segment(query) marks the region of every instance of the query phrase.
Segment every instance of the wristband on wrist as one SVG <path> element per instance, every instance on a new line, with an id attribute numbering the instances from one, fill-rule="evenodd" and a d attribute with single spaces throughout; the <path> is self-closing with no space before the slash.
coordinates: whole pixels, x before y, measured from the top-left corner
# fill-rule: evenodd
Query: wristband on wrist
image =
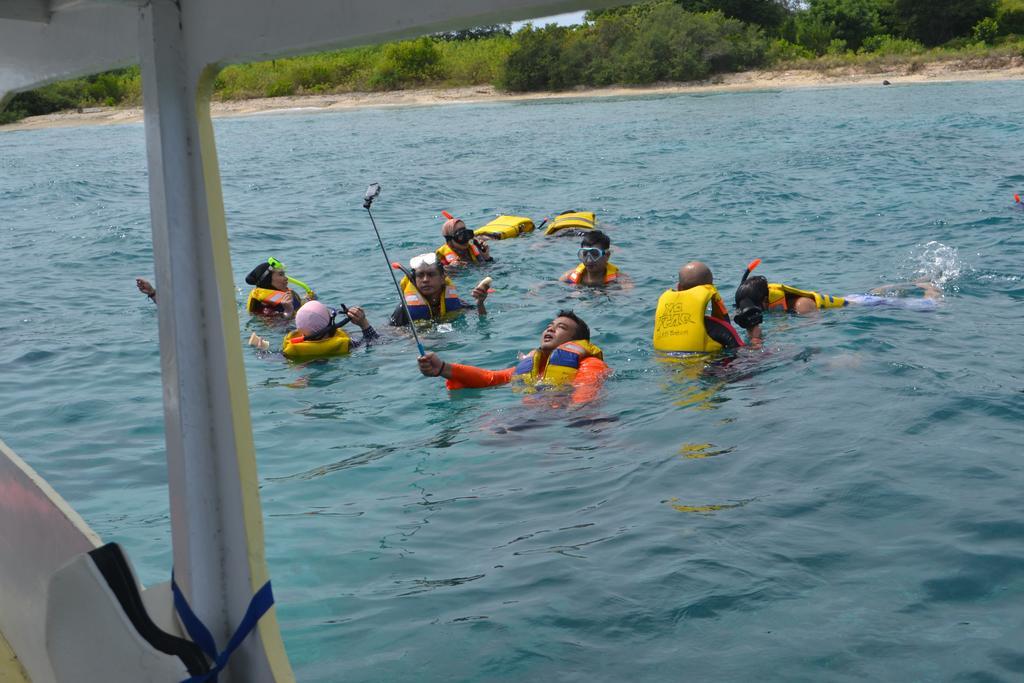
<path id="1" fill-rule="evenodd" d="M 446 362 L 442 361 L 442 365 L 437 375 L 435 375 L 439 377 L 443 375 L 443 372 L 446 366 Z"/>

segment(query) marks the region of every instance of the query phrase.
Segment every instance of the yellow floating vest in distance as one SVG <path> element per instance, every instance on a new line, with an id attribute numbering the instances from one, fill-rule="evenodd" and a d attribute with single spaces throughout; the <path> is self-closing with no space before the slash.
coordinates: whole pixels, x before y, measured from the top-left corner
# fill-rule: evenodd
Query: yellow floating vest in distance
<path id="1" fill-rule="evenodd" d="M 513 238 L 533 231 L 536 227 L 531 219 L 524 217 L 502 215 L 474 231 L 474 235 L 500 240 Z"/>
<path id="2" fill-rule="evenodd" d="M 669 290 L 663 293 L 659 298 L 656 311 L 653 338 L 653 345 L 656 350 L 679 352 L 709 352 L 721 350 L 722 346 L 707 334 L 704 319 L 708 304 L 714 299 L 721 300 L 714 285 L 699 285 L 683 291 Z"/>
<path id="3" fill-rule="evenodd" d="M 570 229 L 574 231 L 587 230 L 595 229 L 596 217 L 594 212 L 566 212 L 556 217 L 546 228 L 544 234 L 548 236 L 556 234 L 561 231 Z"/>
<path id="4" fill-rule="evenodd" d="M 843 307 L 847 304 L 844 298 L 831 296 L 808 290 L 803 290 L 780 283 L 768 283 L 768 310 L 788 310 L 787 294 L 804 297 L 813 298 L 818 309 L 823 309 Z"/>
<path id="5" fill-rule="evenodd" d="M 540 357 L 536 349 L 519 362 L 513 372 L 513 380 L 518 380 L 527 384 L 562 385 L 571 383 L 577 374 L 581 361 L 588 357 L 595 357 L 603 360 L 603 352 L 599 347 L 587 341 L 576 340 L 563 343 L 551 352 L 543 369 L 539 369 Z"/>
<path id="6" fill-rule="evenodd" d="M 306 340 L 296 342 L 292 341 L 301 336 L 297 330 L 293 330 L 285 336 L 282 348 L 283 355 L 287 358 L 295 360 L 304 360 L 336 356 L 348 354 L 350 350 L 350 336 L 341 329 L 336 329 L 333 336 L 314 341 Z"/>

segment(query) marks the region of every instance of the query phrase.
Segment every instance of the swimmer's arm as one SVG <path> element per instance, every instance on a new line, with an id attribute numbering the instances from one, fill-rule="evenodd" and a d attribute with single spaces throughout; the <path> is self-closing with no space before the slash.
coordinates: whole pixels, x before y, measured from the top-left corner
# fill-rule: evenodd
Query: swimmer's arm
<path id="1" fill-rule="evenodd" d="M 350 341 L 350 348 L 354 349 L 364 345 L 369 345 L 380 336 L 378 332 L 369 323 L 364 312 L 361 307 L 349 307 L 347 313 L 351 321 L 360 327 L 362 333 L 361 339 Z"/>
<path id="2" fill-rule="evenodd" d="M 446 386 L 449 390 L 453 390 L 465 388 L 484 388 L 503 385 L 511 381 L 514 367 L 501 370 L 489 370 L 469 365 L 453 364 L 446 363 L 440 375 L 447 379 Z"/>
<path id="3" fill-rule="evenodd" d="M 572 399 L 573 404 L 587 403 L 597 397 L 604 380 L 611 372 L 610 368 L 602 360 L 595 357 L 587 357 L 581 361 L 576 375 L 573 381 L 574 389 Z"/>
<path id="4" fill-rule="evenodd" d="M 355 349 L 364 346 L 370 346 L 375 341 L 380 338 L 380 335 L 372 326 L 368 325 L 367 327 L 362 329 L 362 335 L 360 339 L 356 340 L 354 339 L 350 340 L 349 347 L 351 349 Z"/>
<path id="5" fill-rule="evenodd" d="M 748 338 L 748 346 L 757 349 L 761 348 L 763 343 L 762 326 L 760 325 L 756 325 L 747 330 Z"/>

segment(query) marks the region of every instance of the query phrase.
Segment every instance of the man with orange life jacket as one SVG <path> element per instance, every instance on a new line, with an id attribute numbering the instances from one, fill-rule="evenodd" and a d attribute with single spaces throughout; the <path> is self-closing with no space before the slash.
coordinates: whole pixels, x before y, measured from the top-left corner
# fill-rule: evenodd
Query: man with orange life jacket
<path id="1" fill-rule="evenodd" d="M 450 218 L 444 223 L 441 233 L 447 243 L 436 250 L 438 258 L 443 265 L 447 267 L 468 263 L 477 264 L 494 261 L 489 252 L 489 246 L 485 239 L 477 239 L 472 230 L 468 229 L 463 221 L 458 218 Z"/>
<path id="2" fill-rule="evenodd" d="M 710 352 L 743 346 L 744 342 L 731 324 L 725 305 L 713 284 L 713 274 L 706 264 L 695 260 L 679 269 L 677 287 L 663 293 L 659 299 L 655 316 L 653 343 L 655 350 L 671 352 Z M 759 344 L 761 339 L 760 320 L 745 319 L 742 325 L 747 330 L 751 345 Z"/>
<path id="3" fill-rule="evenodd" d="M 581 262 L 577 267 L 561 276 L 560 281 L 574 285 L 601 286 L 614 282 L 629 284 L 629 278 L 610 262 L 611 246 L 610 238 L 603 232 L 598 229 L 584 233 L 578 255 Z"/>
<path id="4" fill-rule="evenodd" d="M 603 380 L 611 371 L 604 362 L 601 349 L 590 342 L 590 327 L 573 312 L 562 310 L 542 332 L 539 347 L 528 354 L 515 366 L 500 370 L 488 370 L 473 366 L 447 363 L 431 351 L 418 359 L 420 372 L 426 376 L 445 377 L 447 389 L 483 388 L 512 383 L 520 383 L 529 388 L 563 386 L 572 386 L 572 403 L 584 403 L 596 398 Z"/>
<path id="5" fill-rule="evenodd" d="M 388 323 L 393 326 L 405 326 L 410 322 L 406 312 L 406 306 L 413 320 L 436 320 L 443 319 L 449 314 L 472 307 L 472 305 L 460 299 L 451 280 L 445 274 L 445 269 L 434 252 L 429 252 L 410 259 L 411 277 L 404 277 L 400 284 L 407 305 L 399 304 L 395 309 Z M 471 293 L 476 302 L 477 312 L 481 315 L 486 315 L 485 301 L 488 294 L 488 286 L 478 286 Z"/>

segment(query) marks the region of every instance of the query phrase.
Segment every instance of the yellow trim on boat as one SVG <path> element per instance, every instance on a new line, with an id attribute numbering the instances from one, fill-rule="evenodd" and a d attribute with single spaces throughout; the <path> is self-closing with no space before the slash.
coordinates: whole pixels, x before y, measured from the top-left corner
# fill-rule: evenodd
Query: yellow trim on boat
<path id="1" fill-rule="evenodd" d="M 0 683 L 31 683 L 25 671 L 17 657 L 1 633 L 0 634 Z"/>
<path id="2" fill-rule="evenodd" d="M 220 174 L 210 110 L 211 95 L 219 67 L 215 65 L 205 68 L 200 76 L 195 103 L 211 240 L 211 252 L 213 256 L 217 281 L 228 371 L 231 380 L 229 384 L 236 449 L 236 459 L 247 543 L 252 595 L 256 593 L 269 578 L 265 557 L 264 532 L 247 384 L 242 356 L 242 347 L 237 341 L 239 325 L 232 273 Z M 257 623 L 257 631 L 276 683 L 294 683 L 295 678 L 285 651 L 276 614 L 276 608 L 272 607 Z"/>

